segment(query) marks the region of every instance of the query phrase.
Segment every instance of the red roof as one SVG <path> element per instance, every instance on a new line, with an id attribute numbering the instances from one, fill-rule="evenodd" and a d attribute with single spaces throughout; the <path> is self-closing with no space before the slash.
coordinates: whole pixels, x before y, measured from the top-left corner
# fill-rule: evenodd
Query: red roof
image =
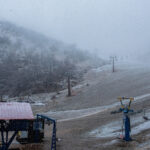
<path id="1" fill-rule="evenodd" d="M 7 103 L 3 102 L 0 102 L 0 120 L 30 120 L 34 119 L 33 113 L 31 107 L 29 103 L 25 103 L 13 102 L 8 102 L 10 103 L 6 102 Z"/>

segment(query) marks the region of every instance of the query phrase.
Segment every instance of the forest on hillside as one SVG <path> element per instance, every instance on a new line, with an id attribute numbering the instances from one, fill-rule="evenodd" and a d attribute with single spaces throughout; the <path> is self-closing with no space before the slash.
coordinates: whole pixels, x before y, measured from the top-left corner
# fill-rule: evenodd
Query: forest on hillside
<path id="1" fill-rule="evenodd" d="M 73 45 L 67 45 L 59 41 L 45 37 L 45 36 L 35 32 L 19 27 L 7 22 L 0 22 L 0 96 L 6 95 L 13 96 L 25 95 L 37 93 L 46 92 L 57 91 L 66 88 L 66 82 L 68 75 L 71 76 L 72 81 L 73 85 L 80 81 L 84 72 L 88 69 L 93 66 L 99 66 L 104 64 L 105 62 L 101 59 L 95 55 L 91 54 L 80 49 Z"/>

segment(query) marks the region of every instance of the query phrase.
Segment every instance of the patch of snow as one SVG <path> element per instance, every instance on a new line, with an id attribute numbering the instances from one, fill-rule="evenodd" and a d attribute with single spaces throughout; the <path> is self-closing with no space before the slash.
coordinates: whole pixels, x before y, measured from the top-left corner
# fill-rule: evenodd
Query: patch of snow
<path id="1" fill-rule="evenodd" d="M 135 101 L 136 101 L 146 98 L 150 97 L 150 93 L 146 94 L 135 97 Z"/>
<path id="2" fill-rule="evenodd" d="M 110 64 L 106 65 L 96 68 L 90 70 L 93 72 L 98 73 L 106 70 L 110 70 L 111 66 Z"/>
<path id="3" fill-rule="evenodd" d="M 150 141 L 147 141 L 139 145 L 139 147 L 145 150 L 150 148 Z"/>
<path id="4" fill-rule="evenodd" d="M 30 105 L 42 106 L 45 106 L 45 104 L 41 102 L 37 102 Z"/>
<path id="5" fill-rule="evenodd" d="M 58 121 L 59 122 L 71 120 L 77 119 L 85 117 L 96 114 L 103 111 L 107 110 L 109 107 L 105 106 L 101 107 L 98 107 L 85 109 L 75 110 L 59 111 L 54 112 L 50 111 L 45 113 L 46 115 L 56 118 Z"/>
<path id="6" fill-rule="evenodd" d="M 100 66 L 99 68 L 93 69 L 92 70 L 92 71 L 97 73 L 98 72 L 104 71 L 103 70 Z"/>
<path id="7" fill-rule="evenodd" d="M 66 121 L 71 120 L 78 119 L 89 116 L 94 115 L 101 112 L 105 111 L 109 109 L 111 109 L 117 106 L 120 106 L 120 102 L 116 102 L 116 103 L 110 105 L 95 107 L 96 108 L 91 108 L 76 110 L 59 111 L 53 112 L 55 111 L 51 111 L 44 113 L 47 115 L 55 118 L 59 121 Z M 141 102 L 141 99 L 146 98 L 150 96 L 150 94 L 146 94 L 139 96 L 135 97 L 135 98 L 134 102 L 138 102 L 140 100 Z M 127 103 L 127 101 L 124 102 Z"/>
<path id="8" fill-rule="evenodd" d="M 77 85 L 71 88 L 73 89 L 76 90 L 74 89 L 79 89 L 86 85 L 87 84 L 81 84 Z"/>
<path id="9" fill-rule="evenodd" d="M 147 121 L 145 122 L 141 124 L 140 124 L 132 129 L 132 134 L 135 135 L 133 134 L 138 134 L 143 131 L 149 129 L 150 129 L 150 121 Z"/>
<path id="10" fill-rule="evenodd" d="M 108 146 L 118 143 L 118 140 L 114 139 L 116 140 L 113 140 L 102 145 L 104 146 Z"/>
<path id="11" fill-rule="evenodd" d="M 110 123 L 106 125 L 100 127 L 90 132 L 89 135 L 93 137 L 101 138 L 114 137 L 119 135 L 121 133 L 116 132 L 119 130 L 121 131 L 122 122 L 120 121 L 117 121 Z"/>
<path id="12" fill-rule="evenodd" d="M 94 147 L 98 148 L 99 147 L 103 147 L 101 146 L 105 147 L 113 145 L 119 143 L 119 140 L 117 139 L 116 139 L 109 141 L 110 142 L 96 144 Z"/>
<path id="13" fill-rule="evenodd" d="M 115 121 L 113 122 L 100 127 L 90 132 L 89 135 L 92 136 L 99 138 L 105 138 L 118 136 L 123 133 L 121 133 L 123 124 L 122 119 L 121 117 L 120 120 L 121 121 Z M 145 122 L 143 118 L 140 116 L 135 116 L 137 117 L 131 116 L 131 126 L 134 126 L 132 127 L 131 128 L 131 134 L 134 135 L 138 134 L 145 130 L 150 129 L 150 121 Z"/>

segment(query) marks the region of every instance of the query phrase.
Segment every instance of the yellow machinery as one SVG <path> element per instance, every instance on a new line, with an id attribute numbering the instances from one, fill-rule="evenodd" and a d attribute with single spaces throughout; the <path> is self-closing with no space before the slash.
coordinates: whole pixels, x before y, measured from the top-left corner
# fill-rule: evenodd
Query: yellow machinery
<path id="1" fill-rule="evenodd" d="M 130 109 L 131 104 L 134 99 L 133 97 L 128 97 L 130 98 L 126 97 L 118 97 L 119 102 L 120 101 L 122 109 L 125 109 L 126 105 L 124 103 L 123 105 L 123 100 L 129 100 L 129 102 L 127 108 Z"/>

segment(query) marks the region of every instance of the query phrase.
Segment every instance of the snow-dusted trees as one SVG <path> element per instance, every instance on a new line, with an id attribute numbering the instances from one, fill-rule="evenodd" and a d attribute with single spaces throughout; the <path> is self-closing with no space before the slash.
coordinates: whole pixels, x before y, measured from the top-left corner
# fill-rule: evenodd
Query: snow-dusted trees
<path id="1" fill-rule="evenodd" d="M 57 90 L 62 88 L 64 87 L 60 83 L 67 78 L 67 73 L 70 72 L 68 73 L 75 71 L 76 67 L 72 64 L 65 57 L 65 61 L 64 59 L 63 62 L 56 59 L 54 54 L 46 53 L 46 51 L 44 55 L 38 54 L 34 54 L 30 52 L 24 54 L 24 57 L 19 57 L 21 56 L 14 52 L 16 51 L 12 51 L 8 53 L 7 53 L 2 62 L 1 60 L 0 67 L 0 91 L 1 91 L 0 95 L 7 94 L 14 96 L 18 96 L 21 94 L 27 94 L 30 92 L 34 93 L 41 92 L 45 92 Z"/>
<path id="2" fill-rule="evenodd" d="M 59 41 L 52 39 L 50 39 L 42 35 L 29 30 L 24 29 L 11 24 L 7 22 L 0 22 L 0 98 L 4 95 L 18 96 L 24 94 L 43 92 L 55 91 L 60 89 L 67 88 L 67 81 L 68 77 L 72 79 L 80 77 L 81 70 L 77 67 L 82 63 L 87 60 L 91 63 L 91 62 L 96 61 L 88 53 L 80 50 L 74 45 L 69 46 Z"/>

